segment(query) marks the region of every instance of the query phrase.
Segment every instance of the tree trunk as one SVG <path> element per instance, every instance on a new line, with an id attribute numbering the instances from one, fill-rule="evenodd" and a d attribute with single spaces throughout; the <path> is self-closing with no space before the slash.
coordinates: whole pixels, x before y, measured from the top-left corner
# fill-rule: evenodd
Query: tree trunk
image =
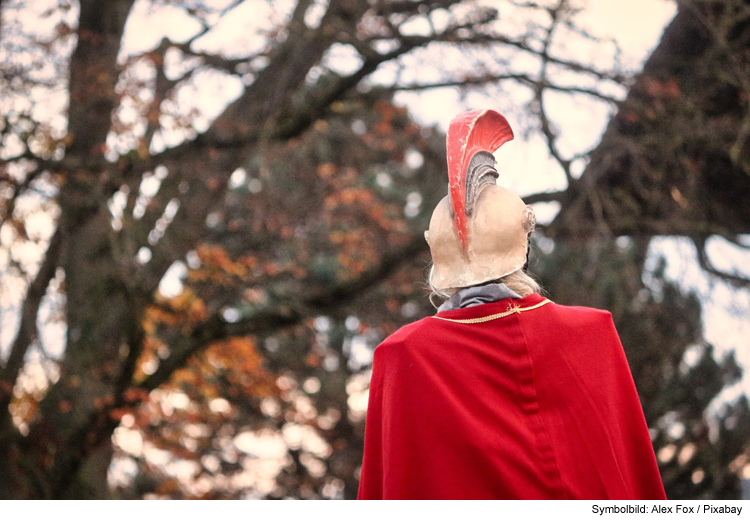
<path id="1" fill-rule="evenodd" d="M 26 439 L 14 430 L 7 433 L 15 437 L 0 459 L 0 477 L 4 496 L 19 498 L 103 498 L 107 495 L 106 473 L 111 455 L 110 436 L 115 422 L 99 411 L 113 401 L 112 380 L 118 375 L 117 366 L 127 332 L 135 328 L 131 321 L 138 316 L 119 278 L 121 273 L 104 195 L 99 187 L 107 178 L 82 168 L 67 174 L 60 192 L 61 215 L 58 229 L 63 253 L 59 263 L 64 271 L 67 298 L 66 315 L 68 329 L 65 353 L 60 366 L 60 381 L 47 392 Z M 82 0 L 77 47 L 71 59 L 70 72 L 69 145 L 65 158 L 74 163 L 103 161 L 105 141 L 111 125 L 111 114 L 118 102 L 115 88 L 118 76 L 117 57 L 123 30 L 134 0 Z M 35 321 L 37 306 L 32 309 Z"/>

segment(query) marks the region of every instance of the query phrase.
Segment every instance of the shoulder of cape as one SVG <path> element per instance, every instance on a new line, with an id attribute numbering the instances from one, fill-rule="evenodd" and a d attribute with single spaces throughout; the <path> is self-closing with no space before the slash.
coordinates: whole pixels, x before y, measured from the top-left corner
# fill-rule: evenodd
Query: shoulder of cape
<path id="1" fill-rule="evenodd" d="M 600 346 L 607 343 L 619 349 L 620 341 L 611 312 L 604 310 L 578 306 L 570 306 L 548 303 L 543 309 L 526 311 L 521 314 L 521 321 L 527 321 L 526 330 L 556 342 L 568 342 L 572 340 L 577 343 L 591 342 Z"/>
<path id="2" fill-rule="evenodd" d="M 554 319 L 558 319 L 562 322 L 566 322 L 570 324 L 586 326 L 593 324 L 609 324 L 612 320 L 612 314 L 606 310 L 580 306 L 569 306 L 552 303 L 545 305 L 546 311 L 537 313 L 539 316 Z M 536 310 L 532 310 L 524 314 L 534 314 Z"/>
<path id="3" fill-rule="evenodd" d="M 405 341 L 410 339 L 419 338 L 420 334 L 424 332 L 430 323 L 431 318 L 427 317 L 408 324 L 402 327 L 382 341 L 378 347 L 380 349 L 384 349 L 392 347 L 400 347 Z"/>

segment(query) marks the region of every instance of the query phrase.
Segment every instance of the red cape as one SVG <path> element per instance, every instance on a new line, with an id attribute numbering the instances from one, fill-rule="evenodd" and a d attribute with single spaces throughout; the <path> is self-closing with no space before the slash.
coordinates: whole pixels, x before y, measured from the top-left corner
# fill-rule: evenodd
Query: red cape
<path id="1" fill-rule="evenodd" d="M 385 340 L 375 351 L 366 425 L 365 448 L 359 491 L 359 499 L 666 499 L 651 441 L 625 355 L 609 312 L 587 308 L 559 306 L 535 294 L 516 300 L 512 299 L 446 312 L 407 325 Z"/>

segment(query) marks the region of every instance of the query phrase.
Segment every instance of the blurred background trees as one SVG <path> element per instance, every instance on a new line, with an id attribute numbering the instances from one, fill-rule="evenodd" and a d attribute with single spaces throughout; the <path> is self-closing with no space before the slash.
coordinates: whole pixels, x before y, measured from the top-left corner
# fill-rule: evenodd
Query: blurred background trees
<path id="1" fill-rule="evenodd" d="M 420 125 L 393 95 L 456 86 L 470 103 L 475 93 L 490 94 L 499 109 L 513 116 L 520 138 L 541 137 L 566 178 L 562 188 L 529 194 L 527 203 L 559 203 L 560 213 L 540 228 L 532 267 L 556 302 L 602 307 L 613 312 L 643 403 L 670 498 L 736 498 L 750 459 L 750 414 L 746 397 L 719 399 L 742 375 L 732 352 L 716 353 L 703 336 L 702 299 L 668 278 L 663 262 L 649 262 L 652 236 L 684 235 L 694 242 L 701 267 L 742 292 L 749 279 L 712 263 L 709 247 L 716 236 L 740 246 L 747 242 L 750 144 L 748 70 L 748 1 L 684 1 L 653 55 L 634 79 L 619 63 L 617 45 L 578 28 L 572 2 L 357 0 L 123 0 L 2 1 L 0 172 L 2 303 L 0 394 L 0 494 L 18 498 L 192 497 L 351 498 L 356 496 L 372 350 L 384 337 L 410 321 L 432 314 L 423 277 L 430 258 L 422 235 L 434 206 L 446 191 L 444 136 L 439 127 Z M 567 99 L 610 107 L 616 114 L 594 150 L 570 153 L 552 109 Z M 144 35 L 151 19 L 167 28 L 153 43 Z"/>

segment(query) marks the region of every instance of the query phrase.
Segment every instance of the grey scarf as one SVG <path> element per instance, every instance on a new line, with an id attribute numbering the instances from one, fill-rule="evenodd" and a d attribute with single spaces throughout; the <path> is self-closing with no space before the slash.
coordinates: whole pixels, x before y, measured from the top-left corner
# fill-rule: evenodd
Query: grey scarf
<path id="1" fill-rule="evenodd" d="M 442 304 L 438 309 L 438 313 L 445 311 L 496 302 L 508 298 L 519 299 L 522 297 L 514 292 L 504 284 L 492 283 L 460 289 L 455 293 Z"/>

